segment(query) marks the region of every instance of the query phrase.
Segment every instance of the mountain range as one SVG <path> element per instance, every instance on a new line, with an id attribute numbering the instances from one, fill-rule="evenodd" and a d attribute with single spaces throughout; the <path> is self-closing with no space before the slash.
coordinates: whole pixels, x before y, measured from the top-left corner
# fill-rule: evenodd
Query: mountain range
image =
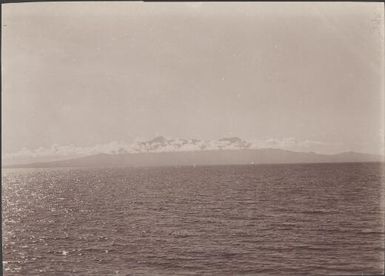
<path id="1" fill-rule="evenodd" d="M 321 154 L 310 152 L 298 152 L 279 149 L 268 148 L 262 149 L 251 149 L 237 139 L 233 141 L 240 143 L 243 148 L 233 149 L 224 149 L 185 151 L 150 151 L 151 147 L 159 150 L 159 145 L 162 141 L 155 140 L 156 143 L 149 143 L 148 152 L 128 153 L 124 152 L 116 153 L 103 153 L 77 158 L 65 160 L 3 166 L 3 167 L 22 168 L 68 167 L 141 167 L 164 166 L 189 166 L 212 165 L 231 165 L 254 164 L 272 164 L 295 163 L 331 163 L 354 162 L 384 162 L 384 156 L 352 152 L 348 152 L 337 154 Z"/>

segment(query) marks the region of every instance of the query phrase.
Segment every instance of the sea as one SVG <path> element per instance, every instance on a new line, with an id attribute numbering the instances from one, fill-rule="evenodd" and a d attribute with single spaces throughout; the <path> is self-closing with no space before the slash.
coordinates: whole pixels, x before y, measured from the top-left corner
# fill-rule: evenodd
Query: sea
<path id="1" fill-rule="evenodd" d="M 152 168 L 84 168 L 2 169 L 2 205 L 3 275 L 380 275 L 384 273 L 384 163 L 345 163 L 338 164 L 243 165 L 233 166 L 162 167 Z"/>

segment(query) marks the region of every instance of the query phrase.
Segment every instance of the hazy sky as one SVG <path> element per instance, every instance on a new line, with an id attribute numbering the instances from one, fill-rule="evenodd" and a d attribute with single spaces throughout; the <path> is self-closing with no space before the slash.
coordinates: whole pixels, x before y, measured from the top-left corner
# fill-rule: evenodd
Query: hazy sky
<path id="1" fill-rule="evenodd" d="M 350 150 L 377 153 L 382 149 L 384 130 L 383 112 L 384 96 L 384 12 L 382 3 L 192 3 L 68 2 L 64 3 L 24 3 L 3 5 L 2 24 L 2 130 L 3 152 L 8 153 L 27 148 L 49 147 L 53 144 L 87 146 L 114 141 L 130 141 L 138 137 L 152 137 L 158 134 L 173 137 L 212 139 L 227 136 L 238 136 L 245 139 L 286 139 L 291 136 L 298 140 L 318 141 L 327 146 L 310 150 L 341 151 Z"/>

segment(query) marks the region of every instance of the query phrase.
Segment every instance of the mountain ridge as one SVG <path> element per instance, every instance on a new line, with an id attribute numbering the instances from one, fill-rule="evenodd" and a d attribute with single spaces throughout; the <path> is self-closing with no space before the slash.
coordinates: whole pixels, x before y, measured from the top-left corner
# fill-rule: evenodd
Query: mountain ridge
<path id="1" fill-rule="evenodd" d="M 299 152 L 272 148 L 254 149 L 249 149 L 234 149 L 190 151 L 150 152 L 124 153 L 116 154 L 103 153 L 64 160 L 45 162 L 37 162 L 25 164 L 17 164 L 1 166 L 4 168 L 38 168 L 61 167 L 144 167 L 167 166 L 189 166 L 212 165 L 235 165 L 258 164 L 279 164 L 302 163 L 336 163 L 359 162 L 384 162 L 384 156 L 354 152 L 344 152 L 336 154 L 322 154 L 311 152 Z"/>

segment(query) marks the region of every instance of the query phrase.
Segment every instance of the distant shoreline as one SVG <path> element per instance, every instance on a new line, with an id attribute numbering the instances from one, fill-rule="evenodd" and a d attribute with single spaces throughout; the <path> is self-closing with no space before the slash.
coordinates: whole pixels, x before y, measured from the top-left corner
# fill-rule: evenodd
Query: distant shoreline
<path id="1" fill-rule="evenodd" d="M 10 164 L 2 165 L 2 168 L 34 168 L 67 167 L 147 167 L 169 167 L 227 165 L 262 165 L 285 164 L 306 164 L 341 163 L 384 163 L 384 157 L 380 155 L 376 155 L 352 152 L 348 152 L 337 154 L 321 154 L 306 152 L 298 152 L 276 149 L 241 149 L 239 150 L 220 150 L 198 151 L 164 152 L 131 153 L 121 154 L 100 154 L 83 157 L 64 160 L 45 162 L 38 162 L 23 164 Z"/>

